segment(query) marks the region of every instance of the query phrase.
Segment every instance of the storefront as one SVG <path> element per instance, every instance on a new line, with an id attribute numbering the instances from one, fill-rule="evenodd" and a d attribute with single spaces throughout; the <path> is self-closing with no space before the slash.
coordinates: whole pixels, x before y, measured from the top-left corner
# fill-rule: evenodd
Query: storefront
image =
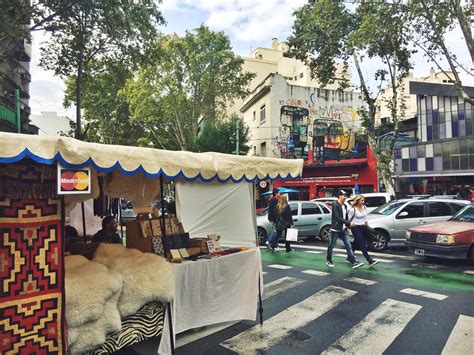
<path id="1" fill-rule="evenodd" d="M 355 194 L 356 190 L 360 193 L 365 193 L 378 192 L 379 186 L 377 173 L 375 169 L 376 164 L 376 160 L 371 151 L 367 146 L 367 158 L 347 159 L 339 161 L 327 161 L 323 164 L 309 164 L 305 163 L 303 170 L 303 178 L 287 181 L 275 181 L 274 186 L 279 187 L 283 186 L 301 191 L 294 196 L 301 200 L 308 200 L 321 197 L 330 197 L 335 196 L 336 190 L 343 189 Z"/>

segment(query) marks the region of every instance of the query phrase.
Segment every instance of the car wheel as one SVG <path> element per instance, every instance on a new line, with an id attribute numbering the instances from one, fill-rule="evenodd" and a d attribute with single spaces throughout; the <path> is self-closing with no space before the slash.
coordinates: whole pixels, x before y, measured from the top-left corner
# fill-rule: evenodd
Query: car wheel
<path id="1" fill-rule="evenodd" d="M 263 245 L 265 242 L 267 237 L 267 233 L 264 228 L 258 227 L 257 230 L 259 242 L 260 245 Z"/>
<path id="2" fill-rule="evenodd" d="M 387 248 L 388 244 L 389 238 L 388 234 L 384 231 L 376 229 L 377 234 L 376 239 L 377 240 L 371 240 L 368 244 L 370 250 L 377 252 L 381 252 L 385 250 Z"/>
<path id="3" fill-rule="evenodd" d="M 319 234 L 320 239 L 325 242 L 329 242 L 331 235 L 331 225 L 327 225 L 323 227 L 322 227 Z"/>
<path id="4" fill-rule="evenodd" d="M 472 245 L 471 246 L 470 251 L 468 255 L 468 260 L 472 266 L 473 264 L 474 266 L 474 244 Z"/>

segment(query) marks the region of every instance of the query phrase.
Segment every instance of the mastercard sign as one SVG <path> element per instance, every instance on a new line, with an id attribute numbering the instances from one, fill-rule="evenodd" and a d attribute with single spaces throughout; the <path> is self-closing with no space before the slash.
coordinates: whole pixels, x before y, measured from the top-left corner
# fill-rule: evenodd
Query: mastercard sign
<path id="1" fill-rule="evenodd" d="M 74 169 L 69 169 L 58 166 L 58 194 L 83 194 L 90 193 L 91 179 L 90 168 L 85 168 L 76 170 Z"/>

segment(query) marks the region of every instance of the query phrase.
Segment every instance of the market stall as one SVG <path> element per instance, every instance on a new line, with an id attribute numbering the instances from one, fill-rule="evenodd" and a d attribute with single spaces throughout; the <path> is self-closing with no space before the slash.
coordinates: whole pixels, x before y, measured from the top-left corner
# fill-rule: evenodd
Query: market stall
<path id="1" fill-rule="evenodd" d="M 295 177 L 302 173 L 302 161 L 244 157 L 213 153 L 196 153 L 167 151 L 145 148 L 105 145 L 83 142 L 70 138 L 37 137 L 18 134 L 0 133 L 0 167 L 4 176 L 15 175 L 17 179 L 0 181 L 0 227 L 3 231 L 3 240 L 0 246 L 0 275 L 4 281 L 0 290 L 0 309 L 5 314 L 9 314 L 11 323 L 0 322 L 0 332 L 7 335 L 7 341 L 2 341 L 0 352 L 44 351 L 61 353 L 66 351 L 65 301 L 64 274 L 64 214 L 80 202 L 98 198 L 99 193 L 105 192 L 112 197 L 126 196 L 138 207 L 149 205 L 150 201 L 159 191 L 164 179 L 176 182 L 176 215 L 191 240 L 210 235 L 220 235 L 220 246 L 240 246 L 240 248 L 229 248 L 211 257 L 172 265 L 173 311 L 173 323 L 164 322 L 164 332 L 177 333 L 186 329 L 228 320 L 256 319 L 258 279 L 261 266 L 260 255 L 256 246 L 256 233 L 254 211 L 253 182 L 258 180 Z M 58 183 L 55 173 L 57 163 L 68 169 L 77 170 L 89 168 L 91 177 L 88 193 L 62 197 L 55 194 Z M 234 285 L 235 293 L 243 296 L 220 298 L 221 303 L 205 302 L 220 295 L 225 283 Z M 196 313 L 192 306 L 192 296 L 198 289 L 196 285 L 202 285 L 202 308 Z M 43 309 L 37 313 L 33 328 L 27 304 Z M 168 346 L 164 340 L 161 351 L 172 352 L 172 344 Z M 36 245 L 32 250 L 26 245 Z M 166 226 L 161 233 L 166 235 Z"/>

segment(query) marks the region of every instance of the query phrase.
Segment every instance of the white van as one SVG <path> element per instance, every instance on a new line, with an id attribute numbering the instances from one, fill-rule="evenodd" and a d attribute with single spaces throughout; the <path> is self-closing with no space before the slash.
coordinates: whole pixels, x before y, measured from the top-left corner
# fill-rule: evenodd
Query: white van
<path id="1" fill-rule="evenodd" d="M 388 193 L 363 193 L 360 195 L 363 195 L 365 199 L 365 203 L 367 210 L 367 212 L 370 212 L 378 207 L 379 207 L 384 204 L 389 202 L 395 198 Z M 348 198 L 347 202 L 352 205 L 352 202 L 356 195 L 353 195 L 349 198 Z"/>

